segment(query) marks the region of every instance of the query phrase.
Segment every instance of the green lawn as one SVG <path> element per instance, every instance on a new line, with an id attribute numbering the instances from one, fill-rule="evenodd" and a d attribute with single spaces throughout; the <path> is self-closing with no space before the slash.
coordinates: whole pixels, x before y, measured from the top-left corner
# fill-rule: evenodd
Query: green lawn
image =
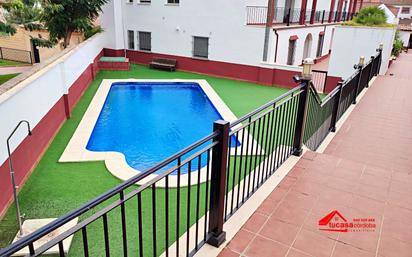
<path id="1" fill-rule="evenodd" d="M 102 79 L 120 79 L 124 78 L 153 79 L 179 78 L 184 79 L 206 79 L 232 111 L 239 117 L 267 102 L 287 91 L 287 89 L 272 87 L 184 72 L 169 72 L 154 70 L 138 65 L 132 65 L 130 71 L 100 71 L 73 111 L 72 118 L 65 122 L 43 157 L 19 194 L 22 211 L 26 214 L 26 218 L 47 218 L 58 217 L 117 185 L 121 182 L 108 172 L 103 162 L 61 163 L 57 162 L 65 147 L 69 141 L 98 87 Z M 143 236 L 145 244 L 144 251 L 146 257 L 152 253 L 152 231 L 151 190 L 145 190 L 142 195 L 143 213 Z M 157 250 L 158 256 L 164 249 L 164 233 L 165 219 L 164 215 L 165 193 L 164 189 L 156 189 L 157 233 L 158 237 Z M 116 210 L 109 215 L 110 245 L 113 256 L 119 256 L 122 249 L 121 238 L 120 211 Z M 10 243 L 18 228 L 15 218 L 15 208 L 10 208 L 0 223 L 0 248 Z M 91 256 L 103 256 L 103 236 L 101 232 L 102 221 L 98 221 L 88 229 L 89 245 Z M 136 200 L 131 200 L 126 204 L 127 230 L 128 239 L 132 242 L 137 242 L 137 221 Z M 188 189 L 182 188 L 181 195 L 180 235 L 186 230 L 187 210 L 187 200 Z M 75 237 L 69 256 L 82 256 L 81 234 Z M 175 232 L 176 212 L 170 210 L 170 244 L 174 242 Z M 201 198 L 200 215 L 204 212 L 205 183 L 199 187 Z M 169 209 L 174 210 L 176 206 L 176 190 L 170 190 L 170 201 Z M 198 186 L 193 186 L 191 190 L 191 206 L 196 206 L 195 194 Z M 130 252 L 136 253 L 138 247 L 135 243 L 128 246 Z M 191 210 L 190 217 L 190 225 L 195 221 L 195 215 Z M 92 209 L 91 213 L 97 211 Z"/>
<path id="2" fill-rule="evenodd" d="M 21 73 L 16 73 L 14 74 L 10 74 L 0 75 L 0 85 L 15 77 Z"/>
<path id="3" fill-rule="evenodd" d="M 27 63 L 24 63 L 10 60 L 0 59 L 0 66 L 18 66 L 27 65 Z"/>

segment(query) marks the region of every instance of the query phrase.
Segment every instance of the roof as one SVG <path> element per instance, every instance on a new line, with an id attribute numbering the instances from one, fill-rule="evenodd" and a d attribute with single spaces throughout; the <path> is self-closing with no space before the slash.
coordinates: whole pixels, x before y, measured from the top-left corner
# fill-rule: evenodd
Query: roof
<path id="1" fill-rule="evenodd" d="M 408 31 L 412 31 L 412 19 L 410 18 L 405 18 L 403 19 L 399 19 L 398 29 L 399 28 L 401 30 Z"/>
<path id="2" fill-rule="evenodd" d="M 386 5 L 387 9 L 388 8 L 396 17 L 399 12 L 399 7 L 398 7 L 391 5 Z"/>

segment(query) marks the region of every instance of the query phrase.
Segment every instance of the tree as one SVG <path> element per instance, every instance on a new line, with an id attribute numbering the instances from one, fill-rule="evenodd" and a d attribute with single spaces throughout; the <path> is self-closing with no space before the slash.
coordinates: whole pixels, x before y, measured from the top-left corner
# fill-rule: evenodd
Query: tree
<path id="1" fill-rule="evenodd" d="M 64 48 L 68 47 L 70 43 L 70 39 L 73 32 L 76 31 L 84 32 L 89 30 L 93 27 L 92 22 L 102 10 L 101 7 L 108 1 L 106 0 L 42 0 L 43 11 L 40 20 L 48 30 L 50 34 L 49 40 L 52 41 L 63 39 L 63 44 Z"/>

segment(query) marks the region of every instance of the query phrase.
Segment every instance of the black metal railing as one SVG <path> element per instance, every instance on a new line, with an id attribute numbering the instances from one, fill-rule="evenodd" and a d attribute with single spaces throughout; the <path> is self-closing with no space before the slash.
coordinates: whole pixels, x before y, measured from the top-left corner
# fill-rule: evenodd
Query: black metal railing
<path id="1" fill-rule="evenodd" d="M 18 49 L 7 48 L 5 47 L 0 47 L 0 59 L 10 60 L 15 61 L 27 63 L 33 64 L 33 59 L 32 52 Z"/>
<path id="2" fill-rule="evenodd" d="M 233 147 L 230 143 L 231 155 L 228 161 L 225 202 L 225 221 L 231 217 L 250 197 L 278 168 L 294 151 L 294 142 L 296 130 L 296 121 L 298 108 L 301 96 L 304 91 L 304 85 L 300 85 L 275 99 L 231 124 L 231 130 L 230 135 L 242 143 Z"/>
<path id="3" fill-rule="evenodd" d="M 351 77 L 344 81 L 339 83 L 335 89 L 322 99 L 319 96 L 315 87 L 312 82 L 311 84 L 308 102 L 308 113 L 306 121 L 304 137 L 304 142 L 307 147 L 312 150 L 316 150 L 331 131 L 335 131 L 336 127 L 336 123 L 343 115 L 352 104 L 356 104 L 356 97 L 361 93 L 364 88 L 368 87 L 370 80 L 379 73 L 379 69 L 381 60 L 381 50 L 376 55 L 371 57 L 370 61 L 364 66 L 356 66 L 356 71 Z"/>
<path id="4" fill-rule="evenodd" d="M 331 12 L 327 10 L 316 10 L 295 8 L 275 7 L 273 13 L 273 24 L 285 24 L 288 26 L 291 24 L 297 24 L 301 22 L 305 23 L 309 23 L 313 20 L 313 23 L 338 22 L 344 21 L 348 20 L 348 17 L 352 18 L 355 14 L 350 14 L 350 15 L 346 12 L 336 12 L 338 11 Z M 261 25 L 266 24 L 267 18 L 267 7 L 263 6 L 246 6 L 246 23 L 249 25 Z"/>
<path id="5" fill-rule="evenodd" d="M 302 154 L 303 142 L 314 151 L 330 131 L 334 131 L 336 123 L 352 103 L 356 102 L 356 97 L 369 81 L 361 78 L 370 64 L 369 77 L 378 73 L 381 61 L 381 51 L 364 67 L 357 67 L 355 75 L 343 82 L 324 98 L 320 99 L 310 80 L 301 80 L 299 85 L 234 122 L 215 121 L 212 133 L 142 173 L 135 176 L 82 206 L 12 244 L 0 250 L 0 256 L 9 256 L 27 247 L 31 256 L 40 256 L 52 247 L 57 247 L 60 256 L 66 256 L 63 242 L 70 237 L 75 236 L 70 251 L 70 256 L 157 256 L 161 255 L 192 256 L 206 243 L 217 246 L 225 240 L 223 225 L 291 155 L 298 155 Z M 80 222 L 42 245 L 37 245 L 37 241 L 76 218 L 80 218 Z"/>

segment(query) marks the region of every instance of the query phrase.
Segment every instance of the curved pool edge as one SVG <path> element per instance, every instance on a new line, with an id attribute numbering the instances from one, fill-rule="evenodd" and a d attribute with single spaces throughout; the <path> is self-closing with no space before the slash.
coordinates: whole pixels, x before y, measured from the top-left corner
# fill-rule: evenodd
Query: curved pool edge
<path id="1" fill-rule="evenodd" d="M 201 80 L 165 79 L 161 80 L 139 79 L 104 79 L 99 86 L 83 117 L 71 138 L 58 162 L 76 162 L 99 161 L 104 161 L 107 168 L 112 175 L 122 180 L 127 180 L 141 172 L 133 168 L 127 164 L 124 154 L 119 152 L 96 152 L 86 149 L 87 144 L 105 102 L 107 96 L 113 83 L 120 82 L 180 82 L 197 83 L 207 96 L 212 104 L 216 109 L 224 120 L 231 122 L 237 120 L 237 118 L 205 79 Z M 169 175 L 169 187 L 177 187 L 177 180 L 175 175 Z M 152 174 L 135 184 L 141 185 L 158 176 L 158 174 Z M 198 171 L 192 171 L 190 184 L 197 184 L 198 175 Z M 206 182 L 206 166 L 200 169 L 201 177 L 201 183 Z M 188 174 L 181 174 L 181 186 L 188 185 Z M 260 150 L 260 146 L 256 141 L 248 132 L 245 141 L 253 141 Z M 160 181 L 155 184 L 160 187 L 165 187 L 164 182 Z M 234 149 L 230 149 L 230 154 L 233 155 Z M 254 155 L 252 151 L 248 154 Z M 241 154 L 247 154 L 245 151 Z"/>

